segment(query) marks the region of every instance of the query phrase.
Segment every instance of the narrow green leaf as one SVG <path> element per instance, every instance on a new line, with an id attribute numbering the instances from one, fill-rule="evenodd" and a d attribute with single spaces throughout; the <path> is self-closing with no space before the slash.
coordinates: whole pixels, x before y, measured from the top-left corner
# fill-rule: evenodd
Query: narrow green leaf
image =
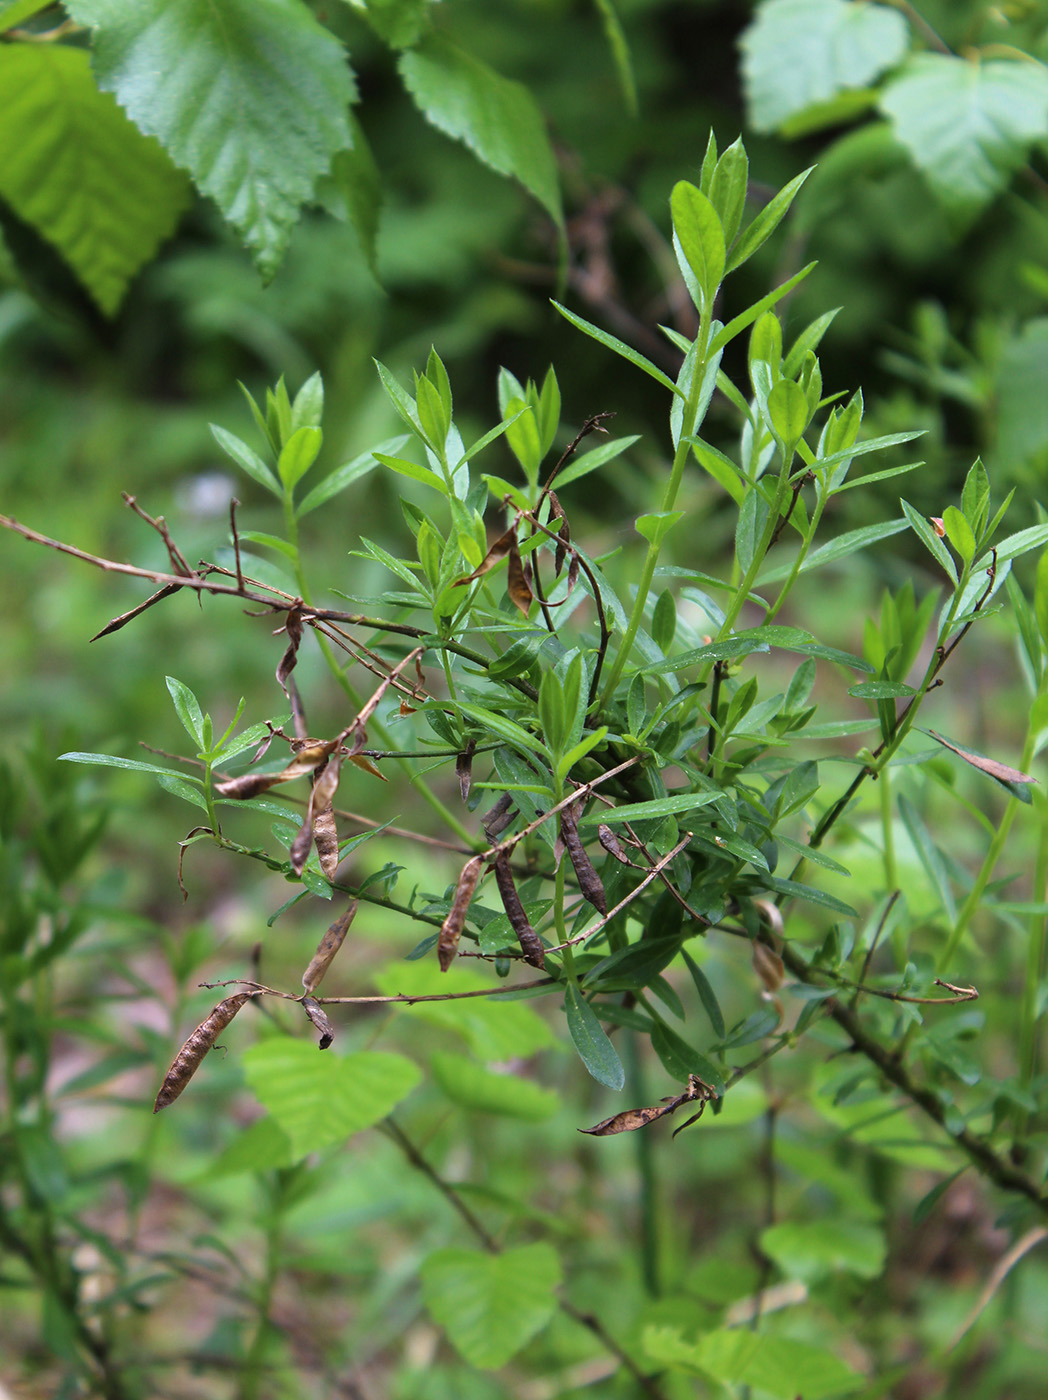
<path id="1" fill-rule="evenodd" d="M 642 370 L 675 395 L 681 395 L 681 392 L 672 380 L 643 355 L 622 341 L 575 314 L 554 300 L 550 303 L 574 326 Z"/>
<path id="2" fill-rule="evenodd" d="M 722 1072 L 714 1062 L 699 1052 L 667 1025 L 656 1021 L 650 1036 L 652 1046 L 666 1071 L 680 1082 L 686 1083 L 690 1074 L 697 1075 L 702 1081 L 717 1091 L 718 1096 L 724 1096 L 725 1088 Z"/>
<path id="3" fill-rule="evenodd" d="M 444 133 L 468 146 L 480 160 L 501 174 L 515 178 L 539 201 L 558 225 L 564 224 L 556 163 L 542 114 L 527 87 L 505 78 L 440 35 L 430 34 L 398 60 L 398 67 L 408 91 L 427 120 Z"/>
<path id="4" fill-rule="evenodd" d="M 596 808 L 585 814 L 577 825 L 582 828 L 603 823 L 608 824 L 686 814 L 717 801 L 725 795 L 718 789 L 680 794 L 638 803 L 627 804 L 613 808 Z"/>
<path id="5" fill-rule="evenodd" d="M 933 528 L 929 521 L 922 516 L 904 499 L 899 499 L 909 524 L 955 585 L 959 582 L 954 561 Z"/>
<path id="6" fill-rule="evenodd" d="M 599 1082 L 614 1090 L 623 1089 L 625 1082 L 625 1074 L 620 1060 L 591 1006 L 581 994 L 576 983 L 568 982 L 565 995 L 565 1015 L 571 1039 L 589 1073 Z"/>
<path id="7" fill-rule="evenodd" d="M 108 93 L 98 92 L 85 50 L 64 44 L 9 43 L 0 47 L 0 195 L 18 216 L 55 247 L 105 314 L 115 314 L 134 275 L 172 232 L 190 194 L 188 182 L 159 145 L 135 127 Z"/>
<path id="8" fill-rule="evenodd" d="M 371 471 L 379 464 L 376 452 L 380 451 L 394 455 L 398 454 L 408 440 L 407 436 L 403 435 L 382 441 L 376 449 L 366 451 L 350 461 L 337 468 L 310 490 L 297 508 L 296 515 L 301 518 L 346 489 Z"/>
<path id="9" fill-rule="evenodd" d="M 622 454 L 640 440 L 639 433 L 607 442 L 571 460 L 568 464 L 556 477 L 556 488 L 558 492 L 567 484 L 586 475 Z"/>
<path id="10" fill-rule="evenodd" d="M 445 496 L 449 495 L 448 487 L 441 477 L 427 467 L 420 465 L 405 458 L 390 455 L 376 450 L 373 454 L 380 463 L 395 472 L 430 486 Z"/>
<path id="11" fill-rule="evenodd" d="M 904 518 L 861 527 L 844 533 L 808 554 L 801 565 L 800 573 L 838 561 L 869 546 L 904 530 L 908 527 L 908 521 Z M 779 566 L 760 575 L 757 581 L 758 587 L 785 579 L 792 571 L 792 563 Z"/>
<path id="12" fill-rule="evenodd" d="M 620 86 L 628 113 L 632 116 L 636 116 L 638 111 L 637 90 L 629 47 L 621 22 L 610 0 L 595 0 L 596 6 L 601 15 L 605 36 L 611 51 Z"/>
<path id="13" fill-rule="evenodd" d="M 190 738 L 194 740 L 201 751 L 205 747 L 204 736 L 203 715 L 197 699 L 191 690 L 180 681 L 168 675 L 165 681 L 179 719 Z"/>
<path id="14" fill-rule="evenodd" d="M 59 760 L 112 767 L 155 774 L 167 774 L 187 782 L 200 784 L 198 780 L 178 770 L 165 768 L 140 761 L 100 753 L 78 752 L 68 752 L 58 756 Z"/>
<path id="15" fill-rule="evenodd" d="M 209 424 L 212 434 L 224 452 L 254 480 L 279 498 L 283 494 L 276 478 L 259 456 L 246 444 L 223 428 L 215 424 Z"/>
<path id="16" fill-rule="evenodd" d="M 1048 543 L 1048 524 L 1035 525 L 1008 536 L 997 545 L 995 550 L 997 563 L 999 565 L 1040 547 Z M 976 572 L 990 568 L 994 551 L 986 551 L 973 567 Z"/>
<path id="17" fill-rule="evenodd" d="M 854 698 L 870 700 L 878 700 L 902 698 L 913 696 L 916 692 L 915 688 L 903 683 L 884 681 L 873 681 L 859 683 L 849 688 L 848 694 Z"/>
<path id="18" fill-rule="evenodd" d="M 438 1250 L 423 1261 L 420 1271 L 426 1307 L 470 1367 L 493 1370 L 502 1367 L 551 1320 L 557 1305 L 554 1291 L 561 1280 L 561 1267 L 556 1251 L 548 1243 L 537 1242 L 490 1254 L 460 1249 Z"/>
<path id="19" fill-rule="evenodd" d="M 694 185 L 686 181 L 678 181 L 671 194 L 671 209 L 674 231 L 689 265 L 694 273 L 703 294 L 703 303 L 700 309 L 710 309 L 724 275 L 726 258 L 724 230 L 716 210 L 708 198 Z"/>
<path id="20" fill-rule="evenodd" d="M 293 432 L 281 451 L 278 463 L 278 474 L 286 489 L 291 492 L 297 483 L 313 464 L 321 448 L 323 437 L 320 427 L 304 426 Z"/>
<path id="21" fill-rule="evenodd" d="M 768 239 L 788 212 L 797 194 L 811 172 L 810 168 L 797 176 L 779 191 L 743 232 L 727 260 L 726 273 L 730 273 L 749 259 Z"/>
<path id="22" fill-rule="evenodd" d="M 791 291 L 813 271 L 817 264 L 812 261 L 791 277 L 734 318 L 713 337 L 710 347 L 710 354 L 714 354 L 756 321 Z M 729 264 L 728 271 L 732 271 L 733 259 Z"/>
<path id="23" fill-rule="evenodd" d="M 513 747 L 544 754 L 546 749 L 539 739 L 507 717 L 486 708 L 468 703 L 462 703 L 460 710 L 486 733 L 498 736 Z"/>
<path id="24" fill-rule="evenodd" d="M 275 275 L 302 205 L 312 199 L 318 179 L 329 171 L 335 152 L 348 148 L 353 140 L 346 112 L 357 94 L 342 44 L 316 21 L 306 5 L 285 0 L 224 0 L 220 7 L 207 0 L 135 0 L 71 0 L 67 6 L 74 19 L 93 28 L 95 72 L 101 89 L 112 92 L 140 131 L 157 138 L 177 164 L 189 171 L 201 192 L 210 197 L 239 232 L 266 280 Z"/>

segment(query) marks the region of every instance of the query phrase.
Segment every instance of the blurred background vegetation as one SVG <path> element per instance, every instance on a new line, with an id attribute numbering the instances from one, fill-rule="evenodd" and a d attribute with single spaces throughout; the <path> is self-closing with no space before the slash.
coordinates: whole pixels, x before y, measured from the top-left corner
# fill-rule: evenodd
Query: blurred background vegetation
<path id="1" fill-rule="evenodd" d="M 229 496 L 240 497 L 242 526 L 274 529 L 274 503 L 222 459 L 207 424 L 252 435 L 238 379 L 257 396 L 283 374 L 292 390 L 319 368 L 327 398 L 323 471 L 397 430 L 371 363 L 376 356 L 405 378 L 435 344 L 449 369 L 460 423 L 481 433 L 497 418 L 497 368 L 538 379 L 555 363 L 569 425 L 611 409 L 615 434 L 642 434 L 595 490 L 573 493 L 572 526 L 596 554 L 626 543 L 665 460 L 665 392 L 580 338 L 548 305 L 552 295 L 675 371 L 675 352 L 656 328 L 689 315 L 667 237 L 672 182 L 697 178 L 710 128 L 723 147 L 743 132 L 754 178 L 770 191 L 815 164 L 791 218 L 738 281 L 739 308 L 813 258 L 820 264 L 784 311 L 792 331 L 839 304 L 820 351 L 827 394 L 862 385 L 870 434 L 922 427 L 924 467 L 906 479 L 906 496 L 930 516 L 955 499 L 970 461 L 982 454 L 998 497 L 1017 488 L 1010 529 L 1036 519 L 1048 454 L 1048 203 L 1044 149 L 1032 146 L 980 208 L 948 208 L 879 121 L 851 124 L 837 111 L 790 138 L 752 120 L 738 48 L 755 8 L 738 0 L 616 0 L 637 91 L 632 112 L 597 6 L 570 0 L 447 0 L 438 21 L 493 68 L 526 84 L 548 117 L 566 201 L 567 258 L 543 209 L 422 120 L 397 77 L 395 56 L 352 4 L 313 7 L 348 46 L 384 195 L 374 274 L 350 225 L 308 209 L 276 278 L 266 287 L 210 203 L 197 199 L 111 319 L 103 316 L 42 238 L 0 203 L 0 509 L 95 554 L 162 567 L 160 541 L 121 504 L 122 490 L 165 519 L 188 560 L 212 556 L 227 543 Z M 9 907 L 28 920 L 74 913 L 91 931 L 53 971 L 61 1020 L 47 1027 L 52 1059 L 39 1067 L 62 1102 L 62 1153 L 40 1144 L 39 1164 L 65 1229 L 79 1232 L 72 1268 L 105 1293 L 121 1238 L 136 1238 L 135 1286 L 88 1325 L 102 1338 L 121 1312 L 149 1314 L 126 1394 L 205 1396 L 229 1393 L 218 1369 L 244 1346 L 271 1222 L 291 1263 L 274 1310 L 291 1341 L 263 1393 L 412 1398 L 628 1394 L 584 1332 L 560 1317 L 504 1384 L 435 1356 L 439 1334 L 420 1312 L 413 1278 L 420 1256 L 461 1232 L 431 1185 L 375 1133 L 326 1158 L 305 1183 L 293 1172 L 241 1176 L 213 1166 L 238 1129 L 236 1055 L 214 1065 L 176 1126 L 143 1116 L 158 1067 L 211 994 L 192 990 L 203 975 L 241 975 L 257 942 L 268 981 L 292 985 L 328 911 L 265 928 L 286 889 L 196 848 L 187 854 L 185 907 L 174 868 L 186 817 L 132 774 L 73 770 L 52 760 L 66 748 L 129 753 L 133 742 L 185 749 L 162 676 L 179 676 L 224 725 L 242 694 L 251 720 L 281 710 L 273 675 L 279 644 L 232 609 L 180 594 L 131 629 L 89 645 L 90 636 L 140 597 L 138 588 L 9 536 L 1 537 L 5 884 Z M 638 1197 L 636 1145 L 574 1143 L 574 1128 L 595 1115 L 579 1068 L 549 1049 L 538 1076 L 575 1099 L 542 1122 L 468 1116 L 430 1098 L 413 1116 L 431 1157 L 532 1213 L 573 1259 L 573 1298 L 631 1339 L 644 1321 L 717 1316 L 766 1278 L 750 1247 L 766 1183 L 756 1171 L 770 1101 L 748 1080 L 716 1127 L 663 1153 L 658 1200 Z M 906 1400 L 941 1394 L 990 1399 L 1043 1396 L 1043 1312 L 1048 1270 L 1031 1264 L 1000 1301 L 1002 1334 L 923 1369 L 919 1359 L 961 1323 L 1005 1238 L 989 1201 L 964 1177 L 945 1211 L 914 1227 L 888 1152 L 812 1163 L 797 1144 L 781 1188 L 786 1215 L 799 1180 L 907 1240 L 886 1271 L 854 1261 L 811 1265 L 812 1331 L 831 1326 L 863 1356 L 905 1369 L 890 1393 Z M 82 1394 L 65 1363 L 80 1344 L 13 1269 L 0 1302 L 1 1374 L 32 1395 Z M 304 525 L 312 579 L 356 593 L 371 590 L 352 551 L 360 533 L 398 539 L 402 526 L 396 489 L 377 472 Z M 1008 634 L 989 625 L 956 703 L 971 743 L 1010 751 L 1025 702 Z M 979 43 L 1048 58 L 1048 20 L 1042 4 L 928 0 L 920 15 L 954 52 Z M 885 585 L 933 583 L 915 541 L 902 534 L 828 592 L 807 591 L 828 635 L 858 649 L 862 620 Z M 676 542 L 679 563 L 711 570 L 731 552 L 731 520 L 714 485 L 694 472 L 687 506 L 704 520 L 700 536 Z M 372 912 L 344 973 L 366 984 L 369 968 L 410 950 L 416 935 Z M 896 513 L 897 483 L 841 498 L 840 530 Z M 744 1013 L 751 990 L 714 957 L 708 969 L 728 1007 Z M 301 683 L 317 730 L 332 719 L 304 657 Z M 450 875 L 437 854 L 412 866 L 423 889 L 442 890 Z M 399 811 L 361 775 L 359 809 L 384 818 Z M 437 1030 L 413 1021 L 401 1038 L 426 1058 Z M 658 1265 L 623 1240 L 660 1238 Z M 510 474 L 509 453 L 497 446 L 485 469 Z M 378 865 L 402 854 L 384 841 L 368 848 Z M 381 1022 L 365 1016 L 352 1034 L 363 1044 Z M 111 801 L 118 809 L 96 833 L 94 814 Z M 914 43 L 930 42 L 904 4 Z M 630 1087 L 652 1094 L 640 1064 Z M 791 1093 L 785 1067 L 774 1104 Z"/>

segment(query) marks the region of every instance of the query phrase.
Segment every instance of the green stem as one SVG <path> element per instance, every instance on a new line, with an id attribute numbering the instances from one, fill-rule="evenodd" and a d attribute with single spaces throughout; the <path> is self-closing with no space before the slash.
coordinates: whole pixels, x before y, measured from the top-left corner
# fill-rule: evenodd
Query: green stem
<path id="1" fill-rule="evenodd" d="M 400 770 L 411 778 L 412 785 L 421 798 L 462 843 L 471 849 L 483 849 L 484 842 L 467 829 L 421 777 L 411 774 L 410 764 L 405 760 L 397 759 Z M 308 606 L 313 607 L 311 594 L 300 556 L 297 524 L 292 497 L 289 491 L 284 500 L 285 536 L 294 549 L 294 571 L 301 599 Z M 314 629 L 321 652 L 334 678 L 343 690 L 354 709 L 359 710 L 362 700 L 346 674 L 328 639 L 319 630 Z M 370 726 L 388 748 L 394 747 L 387 728 L 376 716 L 371 719 Z"/>
<path id="2" fill-rule="evenodd" d="M 828 497 L 824 497 L 821 493 L 817 498 L 811 519 L 808 532 L 794 561 L 792 568 L 777 597 L 765 616 L 764 620 L 765 624 L 771 623 L 780 611 L 794 585 L 816 535 Z"/>
<path id="3" fill-rule="evenodd" d="M 680 433 L 673 460 L 670 477 L 663 495 L 660 511 L 665 514 L 674 508 L 692 447 L 688 439 L 695 433 L 699 398 L 707 369 L 707 349 L 709 342 L 710 320 L 708 312 L 703 312 L 696 343 L 704 347 L 697 359 L 682 417 Z M 599 707 L 604 709 L 611 700 L 630 654 L 642 620 L 661 549 L 661 542 L 649 541 L 633 607 L 624 637 L 620 645 L 605 684 Z"/>

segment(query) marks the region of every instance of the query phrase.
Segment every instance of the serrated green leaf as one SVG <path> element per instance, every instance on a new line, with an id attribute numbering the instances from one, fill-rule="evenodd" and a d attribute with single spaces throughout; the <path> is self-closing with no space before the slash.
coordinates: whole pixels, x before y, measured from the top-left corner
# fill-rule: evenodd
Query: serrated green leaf
<path id="1" fill-rule="evenodd" d="M 915 54 L 885 90 L 879 105 L 892 122 L 895 135 L 946 206 L 963 213 L 972 213 L 1000 193 L 1025 160 L 1030 145 L 1048 134 L 1048 73 L 1041 63 L 1003 59 L 976 61 L 938 53 Z"/>
<path id="2" fill-rule="evenodd" d="M 316 189 L 316 201 L 335 217 L 352 224 L 369 268 L 377 280 L 377 245 L 382 205 L 382 190 L 380 173 L 362 129 L 353 112 L 349 111 L 347 116 L 352 138 L 352 146 L 335 154 L 329 174 L 321 176 Z"/>
<path id="3" fill-rule="evenodd" d="M 341 1056 L 334 1052 L 320 1053 L 312 1043 L 276 1035 L 248 1049 L 243 1056 L 244 1074 L 255 1093 L 290 1141 L 294 1160 L 326 1146 L 338 1143 L 387 1116 L 422 1078 L 417 1067 L 403 1055 L 368 1051 Z"/>
<path id="4" fill-rule="evenodd" d="M 793 1339 L 758 1333 L 746 1328 L 728 1328 L 707 1332 L 694 1342 L 683 1341 L 680 1327 L 650 1325 L 642 1333 L 645 1350 L 652 1361 L 668 1367 L 696 1371 L 733 1390 L 744 1385 L 776 1400 L 823 1400 L 855 1391 L 863 1382 L 863 1377 L 822 1347 Z"/>
<path id="5" fill-rule="evenodd" d="M 408 91 L 427 120 L 444 133 L 464 143 L 489 167 L 520 182 L 544 207 L 559 226 L 564 223 L 556 164 L 541 112 L 527 87 L 504 77 L 442 36 L 431 33 L 415 48 L 401 55 L 397 65 Z"/>
<path id="6" fill-rule="evenodd" d="M 353 143 L 346 110 L 357 94 L 342 44 L 298 0 L 227 0 L 219 7 L 207 0 L 135 0 L 71 0 L 67 7 L 74 19 L 93 28 L 95 72 L 101 89 L 113 93 L 140 131 L 155 137 L 240 233 L 266 280 L 276 273 L 303 204 L 311 200 L 318 180 L 329 171 L 334 155 Z"/>
<path id="7" fill-rule="evenodd" d="M 470 1366 L 486 1369 L 503 1367 L 551 1319 L 557 1307 L 554 1292 L 562 1277 L 559 1258 L 552 1246 L 541 1241 L 491 1254 L 459 1249 L 438 1250 L 423 1261 L 420 1271 L 425 1301 L 429 1311 Z"/>
<path id="8" fill-rule="evenodd" d="M 787 1222 L 766 1228 L 759 1237 L 762 1250 L 779 1265 L 787 1276 L 813 1283 L 842 1272 L 864 1279 L 877 1278 L 883 1269 L 888 1248 L 883 1231 L 877 1226 L 835 1219 L 810 1222 Z"/>
<path id="9" fill-rule="evenodd" d="M 590 1005 L 581 994 L 576 983 L 568 982 L 565 994 L 565 1017 L 572 1042 L 589 1073 L 599 1082 L 614 1090 L 620 1090 L 625 1085 L 625 1073 L 617 1053 Z"/>
<path id="10" fill-rule="evenodd" d="M 743 84 L 751 123 L 757 131 L 771 131 L 806 108 L 826 102 L 844 89 L 862 89 L 906 54 L 909 36 L 903 16 L 878 4 L 856 4 L 843 0 L 767 0 L 741 38 Z"/>
<path id="11" fill-rule="evenodd" d="M 556 1112 L 560 1101 L 556 1092 L 514 1074 L 498 1073 L 483 1066 L 467 1056 L 437 1051 L 430 1056 L 429 1065 L 434 1078 L 445 1094 L 455 1102 L 471 1110 L 534 1121 L 544 1120 Z"/>
<path id="12" fill-rule="evenodd" d="M 554 1037 L 547 1024 L 531 1007 L 519 1002 L 509 1003 L 503 994 L 440 1002 L 428 1002 L 399 1008 L 399 1014 L 453 1031 L 462 1036 L 477 1059 L 495 1062 L 527 1057 L 554 1044 Z M 453 991 L 478 991 L 492 988 L 491 980 L 454 966 L 449 973 L 442 973 L 434 960 L 400 963 L 387 967 L 375 979 L 379 990 L 388 995 L 438 995 Z"/>
<path id="13" fill-rule="evenodd" d="M 92 77 L 86 51 L 66 45 L 13 43 L 0 46 L 0 194 L 20 218 L 34 227 L 60 253 L 103 312 L 110 316 L 118 309 L 131 279 L 169 235 L 189 198 L 189 185 L 161 147 L 134 127 L 109 94 L 100 92 Z"/>

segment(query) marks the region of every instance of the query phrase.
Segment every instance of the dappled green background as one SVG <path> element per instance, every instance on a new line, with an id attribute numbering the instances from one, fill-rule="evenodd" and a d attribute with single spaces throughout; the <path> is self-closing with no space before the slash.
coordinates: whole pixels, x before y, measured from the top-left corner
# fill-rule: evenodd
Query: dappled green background
<path id="1" fill-rule="evenodd" d="M 319 368 L 327 391 L 321 474 L 397 429 L 371 358 L 408 378 L 435 344 L 446 363 L 467 438 L 495 422 L 497 367 L 537 379 L 556 364 L 568 427 L 610 409 L 615 433 L 643 436 L 601 479 L 564 491 L 574 533 L 596 554 L 636 542 L 631 523 L 667 467 L 666 393 L 574 332 L 548 305 L 551 294 L 675 371 L 676 353 L 657 325 L 689 325 L 668 237 L 671 184 L 697 176 L 710 127 L 723 147 L 743 131 L 754 178 L 771 192 L 808 165 L 817 165 L 788 223 L 730 287 L 724 320 L 813 258 L 820 266 L 785 306 L 789 331 L 840 304 L 820 351 L 827 393 L 864 387 L 869 433 L 922 428 L 922 468 L 900 481 L 918 510 L 940 516 L 981 452 L 999 498 L 1015 486 L 1011 529 L 1037 520 L 1048 456 L 1048 224 L 1043 125 L 990 165 L 989 189 L 946 203 L 870 105 L 826 110 L 791 137 L 763 116 L 755 77 L 745 94 L 738 41 L 754 16 L 749 4 L 618 0 L 639 100 L 630 113 L 597 7 L 560 0 L 447 0 L 438 22 L 474 55 L 529 86 L 550 121 L 565 202 L 568 256 L 542 206 L 425 123 L 399 81 L 395 57 L 352 8 L 328 2 L 322 17 L 347 44 L 360 89 L 359 117 L 383 180 L 375 276 L 350 225 L 307 208 L 276 278 L 266 287 L 213 206 L 198 198 L 108 319 L 35 231 L 4 201 L 0 333 L 0 509 L 49 535 L 112 558 L 163 568 L 161 541 L 120 502 L 124 490 L 167 523 L 191 563 L 226 546 L 231 493 L 245 528 L 277 529 L 277 507 L 219 453 L 208 422 L 252 437 L 239 379 L 257 396 L 283 374 L 293 390 Z M 173 1116 L 149 1121 L 146 1100 L 179 1038 L 218 994 L 193 990 L 201 979 L 246 975 L 257 943 L 266 981 L 292 987 L 330 913 L 317 902 L 265 927 L 289 892 L 281 878 L 195 846 L 186 854 L 187 903 L 176 884 L 176 845 L 191 823 L 183 808 L 135 775 L 54 765 L 61 750 L 186 749 L 162 677 L 179 676 L 224 725 L 242 694 L 252 721 L 284 709 L 273 673 L 284 642 L 231 605 L 179 595 L 112 638 L 88 639 L 142 596 L 142 588 L 4 534 L 1 540 L 4 753 L 28 791 L 5 806 L 5 887 L 36 882 L 40 918 L 68 899 L 92 929 L 54 971 L 63 1018 L 54 1035 L 53 1087 L 64 1084 L 62 1154 L 39 1150 L 56 1202 L 89 1223 L 68 1245 L 82 1276 L 108 1286 L 120 1241 L 136 1232 L 138 1289 L 125 1306 L 144 1310 L 133 1385 L 162 1394 L 151 1359 L 168 1357 L 172 1395 L 226 1394 L 213 1362 L 238 1354 L 265 1253 L 260 1225 L 279 1202 L 292 1263 L 277 1283 L 274 1313 L 293 1339 L 263 1394 L 467 1397 L 635 1393 L 585 1331 L 562 1315 L 496 1380 L 457 1361 L 419 1303 L 418 1264 L 436 1248 L 472 1246 L 456 1217 L 386 1138 L 372 1132 L 325 1151 L 315 1170 L 247 1174 L 230 1158 L 253 1111 L 243 1084 L 244 1021 Z M 513 1241 L 549 1239 L 564 1252 L 573 1302 L 638 1352 L 645 1323 L 713 1326 L 768 1278 L 752 1247 L 767 1214 L 763 1134 L 779 1109 L 806 1129 L 779 1135 L 778 1230 L 809 1230 L 802 1240 L 765 1240 L 783 1288 L 808 1288 L 810 1307 L 768 1318 L 769 1334 L 826 1342 L 858 1371 L 902 1369 L 898 1396 L 1040 1396 L 1039 1325 L 1048 1277 L 1034 1256 L 1012 1277 L 974 1338 L 940 1358 L 1017 1226 L 969 1175 L 916 1226 L 912 1209 L 948 1165 L 939 1148 L 907 1125 L 867 1154 L 838 1136 L 849 1110 L 835 1103 L 848 1064 L 776 1061 L 774 1079 L 741 1085 L 722 1114 L 669 1143 L 576 1140 L 574 1129 L 615 1110 L 537 1013 L 504 1058 L 535 1056 L 530 1078 L 564 1097 L 505 1116 L 467 1113 L 430 1080 L 403 1118 L 447 1175 L 472 1182 L 466 1200 L 517 1227 Z M 1014 759 L 1027 704 L 1007 626 L 990 621 L 936 710 L 945 733 Z M 404 548 L 398 479 L 374 473 L 303 525 L 313 582 L 366 593 L 380 582 L 349 556 L 362 532 Z M 914 538 L 900 534 L 833 580 L 800 589 L 790 618 L 855 651 L 884 585 L 935 582 Z M 73 1341 L 18 1280 L 0 1299 L 0 1338 L 34 1395 L 55 1394 Z M 996 44 L 1048 58 L 1042 6 L 942 2 L 920 12 L 953 48 Z M 470 1035 L 416 1012 L 354 1014 L 342 1027 L 340 1049 L 396 1048 L 425 1062 L 471 1049 Z M 408 985 L 387 969 L 418 941 L 402 920 L 369 908 L 338 968 L 347 988 Z M 729 557 L 734 522 L 717 487 L 695 469 L 683 504 L 703 522 L 700 534 L 674 541 L 679 563 L 713 571 Z M 756 1003 L 750 966 L 712 939 L 702 962 L 732 1022 Z M 982 1060 L 1009 1062 L 1008 1006 L 1022 975 L 1010 952 L 991 976 Z M 426 825 L 425 809 L 355 772 L 339 799 L 372 817 Z M 896 515 L 899 480 L 838 498 L 834 530 Z M 313 657 L 297 673 L 318 733 L 347 720 Z M 438 850 L 412 854 L 404 882 L 440 894 L 455 866 Z M 114 805 L 103 840 L 79 863 L 71 809 Z M 877 880 L 862 814 L 837 857 Z M 902 853 L 915 905 L 937 915 L 936 893 L 915 853 Z M 657 1063 L 629 1066 L 638 1104 L 672 1091 Z M 940 837 L 959 866 L 980 859 L 982 835 L 974 825 Z M 370 865 L 407 864 L 402 843 L 386 836 L 365 848 Z M 731 416 L 715 402 L 705 434 L 730 451 Z M 772 68 L 784 90 L 806 63 L 804 47 Z M 925 822 L 955 820 L 927 781 Z M 513 460 L 499 443 L 482 466 L 508 476 Z"/>

